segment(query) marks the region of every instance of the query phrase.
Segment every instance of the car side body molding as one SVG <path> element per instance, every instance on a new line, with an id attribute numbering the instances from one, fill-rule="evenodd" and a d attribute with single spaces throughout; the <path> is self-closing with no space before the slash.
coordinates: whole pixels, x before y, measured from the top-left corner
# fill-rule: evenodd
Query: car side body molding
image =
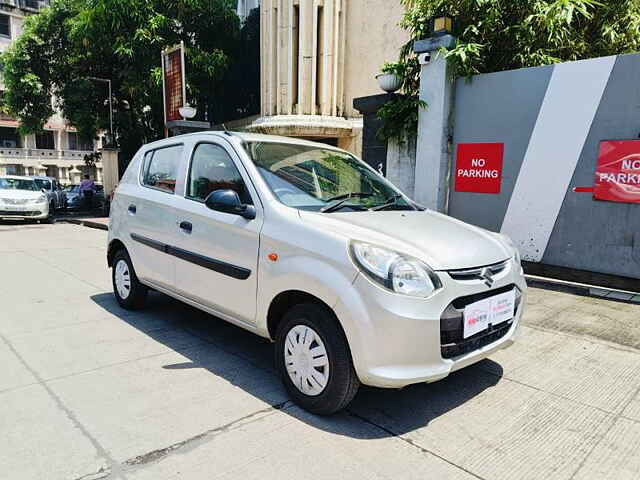
<path id="1" fill-rule="evenodd" d="M 251 270 L 192 252 L 170 245 L 165 244 L 141 235 L 135 233 L 131 233 L 131 238 L 135 241 L 154 249 L 183 260 L 236 279 L 245 280 L 251 276 Z"/>

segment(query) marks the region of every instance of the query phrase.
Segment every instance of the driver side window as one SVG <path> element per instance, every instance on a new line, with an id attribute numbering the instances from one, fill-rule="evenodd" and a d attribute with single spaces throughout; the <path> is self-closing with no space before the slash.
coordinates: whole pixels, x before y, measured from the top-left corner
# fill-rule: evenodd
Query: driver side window
<path id="1" fill-rule="evenodd" d="M 187 191 L 187 197 L 199 201 L 204 201 L 211 192 L 218 190 L 224 190 L 229 189 L 235 191 L 239 196 L 242 203 L 252 205 L 252 199 L 241 176 L 232 159 L 223 148 L 215 144 L 201 143 L 196 146 L 192 158 Z"/>

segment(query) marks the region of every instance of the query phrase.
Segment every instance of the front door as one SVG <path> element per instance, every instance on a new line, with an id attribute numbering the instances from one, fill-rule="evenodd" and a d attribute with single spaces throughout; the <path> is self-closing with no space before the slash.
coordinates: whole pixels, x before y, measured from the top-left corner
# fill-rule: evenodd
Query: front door
<path id="1" fill-rule="evenodd" d="M 232 146 L 222 140 L 197 143 L 193 148 L 184 197 L 178 198 L 178 214 L 176 221 L 179 233 L 176 248 L 176 290 L 184 296 L 213 309 L 219 313 L 248 324 L 255 324 L 259 238 L 263 217 L 257 194 Z M 256 205 L 257 214 L 255 219 L 248 220 L 240 216 L 211 210 L 203 202 L 212 191 L 231 188 L 237 192 L 242 202 Z"/>

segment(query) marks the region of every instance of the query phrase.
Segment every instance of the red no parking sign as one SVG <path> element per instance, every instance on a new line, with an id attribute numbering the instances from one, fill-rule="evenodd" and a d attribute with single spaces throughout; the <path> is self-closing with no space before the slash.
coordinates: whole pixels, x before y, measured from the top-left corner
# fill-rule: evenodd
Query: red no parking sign
<path id="1" fill-rule="evenodd" d="M 504 143 L 466 143 L 457 145 L 457 156 L 455 176 L 455 192 L 466 192 L 496 194 L 500 194 L 502 173 L 504 149 Z"/>

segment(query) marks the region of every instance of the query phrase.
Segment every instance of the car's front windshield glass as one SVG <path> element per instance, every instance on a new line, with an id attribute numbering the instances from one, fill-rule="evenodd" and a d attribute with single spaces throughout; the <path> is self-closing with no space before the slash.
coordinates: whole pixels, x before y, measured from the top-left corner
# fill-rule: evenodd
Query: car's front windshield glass
<path id="1" fill-rule="evenodd" d="M 414 206 L 405 199 L 389 182 L 351 155 L 335 150 L 295 144 L 272 142 L 248 142 L 245 148 L 262 176 L 280 202 L 297 209 L 316 211 L 358 211 L 382 209 L 415 210 Z"/>
<path id="2" fill-rule="evenodd" d="M 34 181 L 29 179 L 2 178 L 0 178 L 0 190 L 22 190 L 35 191 L 39 190 L 39 189 Z"/>
<path id="3" fill-rule="evenodd" d="M 34 180 L 37 185 L 39 189 L 44 189 L 48 191 L 52 189 L 51 181 L 46 179 L 36 179 Z"/>

